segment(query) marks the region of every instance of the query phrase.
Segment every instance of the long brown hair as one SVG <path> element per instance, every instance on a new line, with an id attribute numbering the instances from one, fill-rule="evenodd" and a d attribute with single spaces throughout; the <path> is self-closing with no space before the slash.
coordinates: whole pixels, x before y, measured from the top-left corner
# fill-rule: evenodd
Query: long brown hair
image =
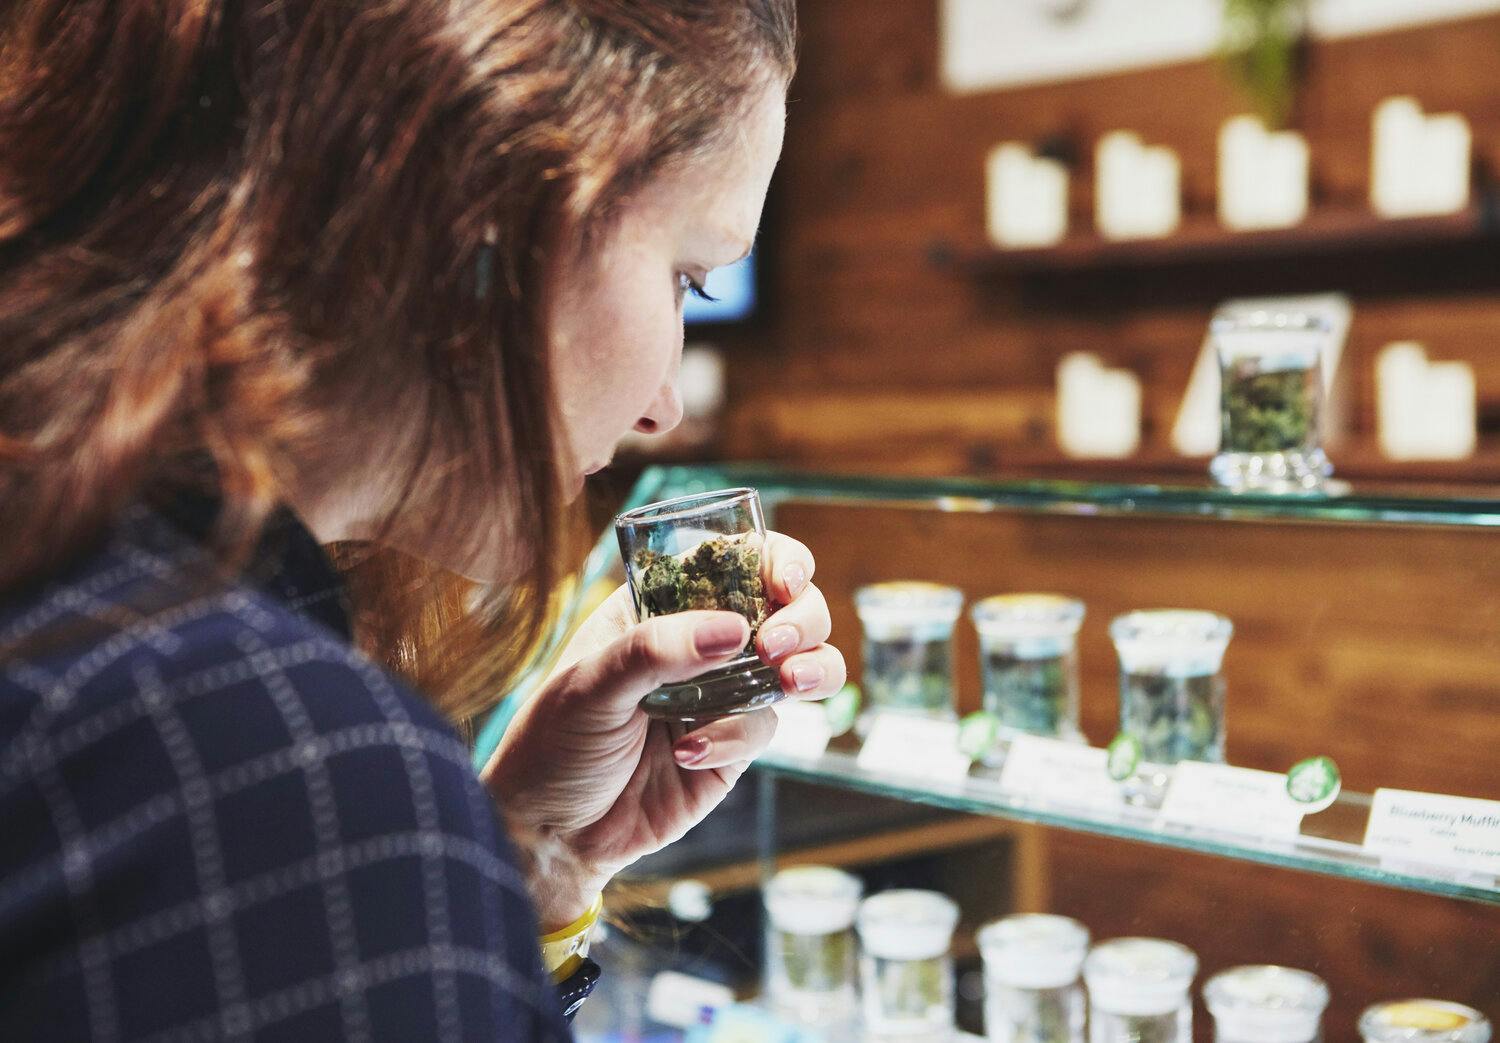
<path id="1" fill-rule="evenodd" d="M 611 209 L 665 165 L 716 143 L 765 80 L 791 77 L 795 0 L 78 0 L 11 0 L 0 20 L 0 596 L 50 574 L 107 528 L 122 507 L 169 485 L 206 481 L 222 504 L 216 547 L 249 546 L 295 476 L 324 478 L 349 460 L 320 455 L 357 416 L 386 417 L 411 450 L 389 526 L 414 525 L 409 504 L 421 502 L 421 524 L 469 547 L 492 539 L 497 517 L 528 520 L 517 581 L 498 592 L 475 592 L 426 564 L 383 552 L 353 556 L 357 617 L 365 645 L 417 683 L 451 716 L 461 719 L 493 701 L 535 648 L 569 559 L 570 512 L 562 492 L 547 346 L 549 271 L 609 221 Z M 415 493 L 433 474 L 457 472 L 440 501 Z"/>

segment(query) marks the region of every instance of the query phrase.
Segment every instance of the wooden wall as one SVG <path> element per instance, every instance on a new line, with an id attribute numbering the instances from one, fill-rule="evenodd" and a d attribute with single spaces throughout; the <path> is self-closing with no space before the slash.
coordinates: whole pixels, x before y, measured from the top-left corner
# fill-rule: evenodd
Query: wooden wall
<path id="1" fill-rule="evenodd" d="M 1463 358 L 1476 365 L 1485 427 L 1500 419 L 1500 252 L 1482 245 L 1368 254 L 1356 249 L 1312 259 L 977 281 L 933 259 L 982 244 L 984 153 L 999 140 L 1071 136 L 1085 161 L 1100 133 L 1126 127 L 1182 155 L 1189 214 L 1212 213 L 1216 129 L 1245 104 L 1211 61 L 964 98 L 939 87 L 936 0 L 806 0 L 803 70 L 794 86 L 785 156 L 767 245 L 772 266 L 771 314 L 762 328 L 729 338 L 731 395 L 725 455 L 836 470 L 953 474 L 1050 473 L 1065 467 L 1052 448 L 1052 378 L 1060 355 L 1083 348 L 1136 371 L 1146 381 L 1147 462 L 1111 475 L 1156 468 L 1214 302 L 1249 293 L 1349 290 L 1356 298 L 1350 357 L 1356 436 L 1347 454 L 1353 470 L 1401 476 L 1370 461 L 1374 353 L 1393 339 L 1424 339 L 1435 358 Z M 784 523 L 818 551 L 840 642 L 857 666 L 858 630 L 848 598 L 857 582 L 899 577 L 957 580 L 974 596 L 1015 588 L 1065 589 L 1088 599 L 1092 615 L 1084 639 L 1086 728 L 1097 743 L 1112 734 L 1112 656 L 1102 630 L 1113 611 L 1168 601 L 1227 611 L 1241 625 L 1231 662 L 1230 754 L 1238 763 L 1282 769 L 1297 752 L 1332 751 L 1358 788 L 1397 784 L 1500 797 L 1500 560 L 1489 536 L 1088 520 L 944 520 L 942 537 L 889 511 L 848 518 L 806 509 Z M 1327 1038 L 1348 1040 L 1362 1004 L 1402 993 L 1441 993 L 1500 1015 L 1500 910 L 1067 834 L 1053 834 L 1053 907 L 1085 918 L 1098 934 L 1159 933 L 1193 944 L 1208 968 L 1277 959 L 1317 969 L 1336 985 Z M 1460 110 L 1474 123 L 1480 176 L 1500 165 L 1500 16 L 1315 46 L 1296 123 L 1312 140 L 1317 204 L 1356 207 L 1365 199 L 1370 110 L 1383 96 L 1410 91 L 1430 110 Z M 1442 471 L 1452 478 L 1500 477 L 1491 430 L 1483 460 Z M 1088 224 L 1087 169 L 1074 188 L 1075 223 Z"/>
<path id="2" fill-rule="evenodd" d="M 996 142 L 1064 136 L 1076 143 L 1083 166 L 1071 192 L 1075 228 L 1091 224 L 1089 156 L 1099 135 L 1123 127 L 1177 150 L 1182 159 L 1188 218 L 1213 214 L 1217 130 L 1225 118 L 1248 108 L 1216 63 L 1209 61 L 960 98 L 938 84 L 937 0 L 807 0 L 801 73 L 793 87 L 787 142 L 767 245 L 774 266 L 770 318 L 732 361 L 728 455 L 840 467 L 940 473 L 1046 469 L 1052 462 L 1052 384 L 1058 358 L 1071 350 L 1092 350 L 1139 373 L 1145 383 L 1147 456 L 1163 448 L 1214 302 L 1249 293 L 1349 290 L 1357 305 L 1349 359 L 1356 428 L 1367 437 L 1374 427 L 1373 355 L 1393 339 L 1424 339 L 1433 357 L 1466 359 L 1476 366 L 1486 428 L 1500 423 L 1500 264 L 1492 244 L 1374 253 L 1355 247 L 1314 258 L 1105 271 L 1035 279 L 975 279 L 934 264 L 934 252 L 983 244 L 983 157 Z M 1318 45 L 1311 49 L 1296 124 L 1312 141 L 1315 207 L 1363 207 L 1367 192 L 1370 113 L 1379 99 L 1410 92 L 1430 111 L 1461 111 L 1474 125 L 1479 179 L 1500 164 L 1500 15 Z M 1487 446 L 1484 473 L 1500 476 L 1496 452 Z M 1354 471 L 1370 452 L 1357 446 L 1346 454 Z"/>

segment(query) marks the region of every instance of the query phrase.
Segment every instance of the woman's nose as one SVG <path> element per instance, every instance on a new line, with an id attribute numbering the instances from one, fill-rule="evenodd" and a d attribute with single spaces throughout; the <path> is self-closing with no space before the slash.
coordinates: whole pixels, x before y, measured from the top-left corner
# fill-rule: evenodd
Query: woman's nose
<path id="1" fill-rule="evenodd" d="M 682 420 L 684 413 L 683 403 L 675 383 L 666 383 L 646 411 L 636 423 L 635 430 L 643 434 L 662 434 L 675 428 Z"/>

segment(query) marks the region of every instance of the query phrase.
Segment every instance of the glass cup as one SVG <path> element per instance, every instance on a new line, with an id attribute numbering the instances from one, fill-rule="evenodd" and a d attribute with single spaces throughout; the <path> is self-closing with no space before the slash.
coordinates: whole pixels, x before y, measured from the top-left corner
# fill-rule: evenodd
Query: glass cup
<path id="1" fill-rule="evenodd" d="M 959 912 L 955 902 L 940 893 L 922 890 L 891 890 L 866 898 L 860 905 L 857 924 L 861 947 L 861 973 L 865 1037 L 874 1043 L 948 1043 L 955 1035 L 954 979 L 950 947 Z"/>
<path id="2" fill-rule="evenodd" d="M 1333 471 L 1322 445 L 1322 419 L 1325 394 L 1322 364 L 1333 336 L 1328 322 L 1319 316 L 1297 311 L 1257 311 L 1217 317 L 1209 328 L 1221 368 L 1221 446 L 1209 469 L 1218 483 L 1234 491 L 1284 493 L 1319 491 Z"/>
<path id="3" fill-rule="evenodd" d="M 1366 1043 L 1487 1043 L 1491 1038 L 1491 1024 L 1483 1013 L 1461 1004 L 1427 999 L 1415 999 L 1377 1004 L 1366 1009 L 1359 1020 L 1359 1032 Z"/>
<path id="4" fill-rule="evenodd" d="M 1090 1002 L 1090 1043 L 1192 1043 L 1192 1003 L 1189 992 L 1199 964 L 1193 951 L 1175 942 L 1149 938 L 1120 938 L 1096 945 L 1085 960 L 1083 972 Z"/>
<path id="5" fill-rule="evenodd" d="M 1203 998 L 1215 1021 L 1217 1043 L 1316 1043 L 1322 1038 L 1321 1021 L 1330 998 L 1329 988 L 1321 978 L 1309 972 L 1271 965 L 1233 967 L 1214 976 L 1204 987 Z"/>
<path id="6" fill-rule="evenodd" d="M 1086 927 L 1074 919 L 1046 914 L 1019 914 L 990 923 L 979 931 L 977 938 L 984 964 L 986 1038 L 993 1043 L 1083 1043 L 1085 1036 L 1086 1005 L 1079 976 L 1091 939 Z"/>
<path id="7" fill-rule="evenodd" d="M 857 1015 L 856 982 L 858 970 L 854 925 L 863 888 L 860 879 L 832 867 L 808 866 L 783 870 L 775 875 L 765 889 L 764 902 L 767 915 L 767 991 L 774 1011 L 786 1020 L 803 1025 L 822 1026 L 851 1023 Z"/>
<path id="8" fill-rule="evenodd" d="M 1147 610 L 1118 616 L 1109 627 L 1120 664 L 1120 731 L 1138 742 L 1143 769 L 1127 785 L 1127 799 L 1147 803 L 1160 797 L 1169 778 L 1169 767 L 1185 760 L 1221 763 L 1225 758 L 1225 686 L 1219 672 L 1233 629 L 1231 621 L 1215 613 L 1183 610 Z"/>
<path id="9" fill-rule="evenodd" d="M 761 570 L 765 528 L 759 496 L 755 489 L 741 488 L 692 495 L 642 507 L 617 516 L 615 527 L 638 620 L 691 610 L 710 609 L 738 612 L 750 622 L 750 638 L 743 653 L 729 663 L 685 682 L 664 685 L 644 698 L 641 705 L 648 715 L 667 719 L 694 720 L 747 712 L 774 704 L 784 697 L 777 668 L 761 661 L 754 648 L 755 634 L 774 607 L 766 596 Z"/>
<path id="10" fill-rule="evenodd" d="M 861 718 L 860 733 L 866 732 L 874 714 L 891 711 L 948 719 L 954 718 L 952 634 L 963 605 L 963 594 L 959 589 L 925 582 L 888 582 L 862 587 L 855 592 L 856 609 L 863 628 L 863 687 L 867 713 Z"/>
<path id="11" fill-rule="evenodd" d="M 1051 594 L 1018 594 L 988 597 L 976 604 L 970 614 L 978 634 L 984 709 L 998 719 L 1003 742 L 1025 734 L 1078 741 L 1083 738 L 1079 725 L 1079 688 L 1076 640 L 1086 609 L 1080 600 Z M 1003 746 L 985 759 L 992 765 L 1003 759 Z"/>

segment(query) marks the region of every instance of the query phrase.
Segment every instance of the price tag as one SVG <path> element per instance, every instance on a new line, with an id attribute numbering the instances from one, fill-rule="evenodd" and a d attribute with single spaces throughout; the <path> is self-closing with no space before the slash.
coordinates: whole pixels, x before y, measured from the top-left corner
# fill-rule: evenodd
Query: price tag
<path id="1" fill-rule="evenodd" d="M 999 785 L 1006 791 L 1051 802 L 1096 808 L 1117 807 L 1121 802 L 1119 786 L 1108 776 L 1105 750 L 1082 744 L 1022 735 L 1011 742 L 1002 770 Z"/>
<path id="2" fill-rule="evenodd" d="M 773 706 L 778 718 L 777 730 L 768 748 L 768 752 L 777 756 L 801 759 L 817 759 L 825 752 L 833 734 L 822 703 L 788 699 Z"/>
<path id="3" fill-rule="evenodd" d="M 1287 795 L 1285 774 L 1196 762 L 1181 762 L 1173 768 L 1171 782 L 1158 818 L 1164 824 L 1223 832 L 1273 837 L 1297 837 L 1305 810 Z"/>
<path id="4" fill-rule="evenodd" d="M 1407 863 L 1435 863 L 1492 875 L 1500 875 L 1500 801 L 1485 800 L 1379 788 L 1374 795 L 1364 845 L 1368 851 Z"/>
<path id="5" fill-rule="evenodd" d="M 857 759 L 858 767 L 872 772 L 918 776 L 943 781 L 960 781 L 967 776 L 971 762 L 958 748 L 959 725 L 957 721 L 938 720 L 887 711 L 876 714 L 872 728 L 864 742 Z"/>

